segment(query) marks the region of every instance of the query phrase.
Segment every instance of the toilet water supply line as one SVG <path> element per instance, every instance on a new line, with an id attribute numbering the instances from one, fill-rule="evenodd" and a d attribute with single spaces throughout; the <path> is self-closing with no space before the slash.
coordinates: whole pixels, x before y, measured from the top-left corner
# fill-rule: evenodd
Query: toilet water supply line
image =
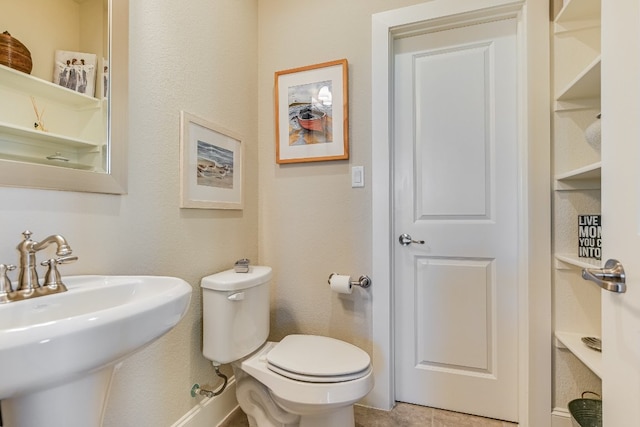
<path id="1" fill-rule="evenodd" d="M 226 388 L 228 381 L 227 375 L 222 374 L 219 370 L 219 365 L 214 365 L 214 369 L 217 376 L 223 379 L 223 384 L 218 390 L 214 391 L 201 388 L 199 384 L 194 384 L 191 389 L 191 397 L 196 397 L 196 393 L 197 394 L 211 398 L 220 395 Z"/>

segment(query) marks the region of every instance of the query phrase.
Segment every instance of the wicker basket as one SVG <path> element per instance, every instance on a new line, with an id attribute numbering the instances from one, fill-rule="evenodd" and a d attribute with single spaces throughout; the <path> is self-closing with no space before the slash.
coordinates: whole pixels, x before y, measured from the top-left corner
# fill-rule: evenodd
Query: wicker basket
<path id="1" fill-rule="evenodd" d="M 11 36 L 9 32 L 6 31 L 0 35 L 0 64 L 4 65 L 23 72 L 30 74 L 32 67 L 32 61 L 30 52 L 21 42 Z"/>

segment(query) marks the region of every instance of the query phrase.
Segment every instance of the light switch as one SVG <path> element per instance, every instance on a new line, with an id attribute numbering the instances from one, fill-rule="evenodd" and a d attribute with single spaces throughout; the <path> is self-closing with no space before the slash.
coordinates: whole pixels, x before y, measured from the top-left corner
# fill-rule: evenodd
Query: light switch
<path id="1" fill-rule="evenodd" d="M 353 166 L 352 169 L 352 188 L 355 188 L 364 187 L 364 166 Z"/>

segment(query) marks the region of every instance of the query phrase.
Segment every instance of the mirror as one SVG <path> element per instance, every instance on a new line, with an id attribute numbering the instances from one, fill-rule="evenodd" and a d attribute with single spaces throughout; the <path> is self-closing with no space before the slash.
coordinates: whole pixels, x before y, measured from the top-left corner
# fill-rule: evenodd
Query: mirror
<path id="1" fill-rule="evenodd" d="M 0 64 L 0 179 L 0 185 L 46 189 L 123 194 L 127 192 L 127 166 L 126 145 L 128 137 L 128 43 L 129 13 L 128 0 L 54 0 L 33 0 L 0 0 L 0 7 L 3 11 L 0 24 L 0 33 L 6 30 L 16 39 L 24 44 L 31 52 L 33 67 L 31 75 Z M 53 35 L 57 27 L 64 27 L 63 35 Z M 0 42 L 0 60 L 2 55 L 4 37 Z M 71 7 L 70 12 L 61 11 L 63 7 Z M 46 13 L 53 8 L 60 8 L 54 13 Z M 72 23 L 63 23 L 62 15 Z M 74 44 L 67 41 L 75 37 Z"/>

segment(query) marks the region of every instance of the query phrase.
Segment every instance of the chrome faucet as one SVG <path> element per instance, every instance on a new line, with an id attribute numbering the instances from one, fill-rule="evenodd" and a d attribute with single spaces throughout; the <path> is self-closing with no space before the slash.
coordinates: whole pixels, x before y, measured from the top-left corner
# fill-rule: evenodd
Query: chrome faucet
<path id="1" fill-rule="evenodd" d="M 24 238 L 16 248 L 19 253 L 17 288 L 13 290 L 10 280 L 7 275 L 7 271 L 13 270 L 15 266 L 0 264 L 0 303 L 26 299 L 46 295 L 62 292 L 67 290 L 61 279 L 60 275 L 57 269 L 57 265 L 74 261 L 78 258 L 72 255 L 72 250 L 65 238 L 59 235 L 52 235 L 39 242 L 31 240 L 32 233 L 27 230 L 22 233 Z M 56 254 L 59 258 L 52 258 L 40 264 L 48 267 L 43 284 L 40 284 L 36 267 L 36 253 L 55 243 L 57 247 Z"/>

